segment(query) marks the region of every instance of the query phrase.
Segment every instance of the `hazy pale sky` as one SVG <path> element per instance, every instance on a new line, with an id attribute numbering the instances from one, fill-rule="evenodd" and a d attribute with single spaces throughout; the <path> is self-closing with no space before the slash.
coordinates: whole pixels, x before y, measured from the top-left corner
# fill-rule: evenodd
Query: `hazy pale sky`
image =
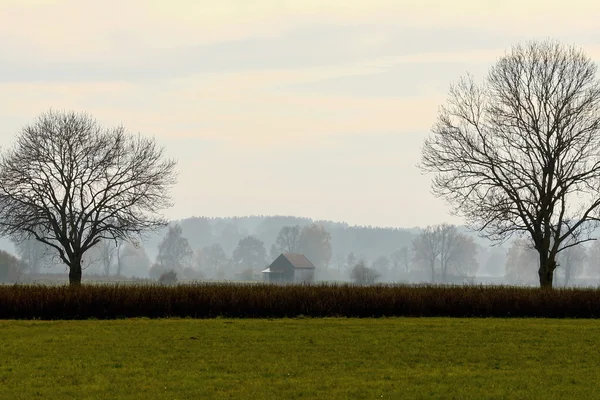
<path id="1" fill-rule="evenodd" d="M 192 216 L 292 215 L 349 222 L 353 224 L 407 227 L 462 220 L 449 216 L 446 204 L 430 195 L 430 176 L 422 176 L 417 168 L 421 147 L 451 84 L 468 71 L 482 79 L 491 65 L 512 45 L 525 40 L 550 37 L 582 47 L 595 61 L 600 61 L 600 1 L 509 0 L 497 1 L 357 0 L 0 0 L 0 146 L 9 145 L 20 128 L 49 108 L 87 111 L 107 126 L 122 124 L 130 130 L 154 137 L 166 148 L 168 156 L 179 160 L 179 182 L 173 191 L 175 206 L 165 214 L 176 219 Z"/>

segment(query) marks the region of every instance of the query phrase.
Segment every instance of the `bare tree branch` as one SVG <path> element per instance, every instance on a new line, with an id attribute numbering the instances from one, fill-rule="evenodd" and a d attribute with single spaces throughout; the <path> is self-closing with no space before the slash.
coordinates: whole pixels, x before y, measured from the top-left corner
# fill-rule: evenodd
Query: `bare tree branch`
<path id="1" fill-rule="evenodd" d="M 551 287 L 557 254 L 567 248 L 592 239 L 592 231 L 599 223 L 600 197 L 600 84 L 596 75 L 597 67 L 581 50 L 552 41 L 542 41 L 516 46 L 492 68 L 485 82 L 477 85 L 469 75 L 451 87 L 447 106 L 441 107 L 438 120 L 423 146 L 421 170 L 434 174 L 432 186 L 434 194 L 446 199 L 455 214 L 464 216 L 468 224 L 490 239 L 501 242 L 515 235 L 529 235 L 540 257 L 539 275 L 541 287 Z"/>
<path id="2" fill-rule="evenodd" d="M 123 127 L 103 128 L 91 116 L 69 112 L 56 112 L 51 110 L 23 129 L 12 149 L 4 152 L 0 161 L 0 233 L 11 236 L 32 237 L 56 250 L 60 257 L 70 269 L 70 282 L 77 285 L 81 280 L 81 260 L 84 253 L 102 240 L 133 240 L 145 231 L 163 227 L 167 222 L 159 215 L 159 211 L 171 205 L 168 188 L 176 182 L 175 161 L 165 159 L 164 152 L 153 139 L 127 133 Z"/>

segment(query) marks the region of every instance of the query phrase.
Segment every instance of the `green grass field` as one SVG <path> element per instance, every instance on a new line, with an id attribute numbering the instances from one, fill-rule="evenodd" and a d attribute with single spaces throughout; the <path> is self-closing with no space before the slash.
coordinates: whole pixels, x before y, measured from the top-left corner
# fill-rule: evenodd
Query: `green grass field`
<path id="1" fill-rule="evenodd" d="M 443 399 L 566 399 L 591 399 L 600 397 L 600 320 L 478 319 L 412 319 L 406 318 L 372 319 L 333 319 L 276 319 L 272 320 L 232 319 L 191 320 L 187 319 L 88 321 L 0 321 L 0 399 L 139 399 L 264 398 Z"/>

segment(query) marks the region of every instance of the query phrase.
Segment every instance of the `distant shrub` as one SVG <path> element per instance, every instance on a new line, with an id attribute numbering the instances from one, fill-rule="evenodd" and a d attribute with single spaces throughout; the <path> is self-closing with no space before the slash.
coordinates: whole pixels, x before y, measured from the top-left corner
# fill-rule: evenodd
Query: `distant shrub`
<path id="1" fill-rule="evenodd" d="M 353 282 L 357 284 L 364 285 L 370 285 L 374 284 L 376 280 L 380 277 L 380 273 L 374 269 L 366 267 L 365 262 L 361 261 L 352 268 L 350 273 L 350 277 Z"/>
<path id="2" fill-rule="evenodd" d="M 177 273 L 173 270 L 172 270 L 162 273 L 158 279 L 159 283 L 167 285 L 173 285 L 178 282 L 177 281 Z"/>

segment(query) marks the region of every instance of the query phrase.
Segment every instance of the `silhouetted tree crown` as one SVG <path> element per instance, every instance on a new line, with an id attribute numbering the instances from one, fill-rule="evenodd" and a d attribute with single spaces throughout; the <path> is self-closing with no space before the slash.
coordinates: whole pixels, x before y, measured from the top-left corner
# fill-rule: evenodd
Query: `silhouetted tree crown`
<path id="1" fill-rule="evenodd" d="M 542 287 L 551 287 L 558 253 L 569 247 L 591 239 L 592 229 L 598 226 L 600 205 L 600 88 L 596 64 L 579 49 L 548 40 L 531 42 L 515 46 L 492 67 L 485 81 L 479 84 L 469 75 L 451 87 L 447 104 L 441 108 L 437 122 L 423 146 L 421 169 L 434 174 L 432 186 L 434 193 L 446 199 L 455 213 L 464 216 L 468 224 L 489 238 L 502 242 L 514 234 L 529 236 L 539 257 L 539 282 Z"/>
<path id="2" fill-rule="evenodd" d="M 55 250 L 69 269 L 70 284 L 77 285 L 81 282 L 83 254 L 104 239 L 134 239 L 144 232 L 164 226 L 166 222 L 158 212 L 171 205 L 168 189 L 176 182 L 175 161 L 164 158 L 164 152 L 153 139 L 127 133 L 123 127 L 104 128 L 88 114 L 50 111 L 41 115 L 34 123 L 23 128 L 13 147 L 3 152 L 0 161 L 0 234 L 15 237 L 19 240 L 34 238 Z"/>

